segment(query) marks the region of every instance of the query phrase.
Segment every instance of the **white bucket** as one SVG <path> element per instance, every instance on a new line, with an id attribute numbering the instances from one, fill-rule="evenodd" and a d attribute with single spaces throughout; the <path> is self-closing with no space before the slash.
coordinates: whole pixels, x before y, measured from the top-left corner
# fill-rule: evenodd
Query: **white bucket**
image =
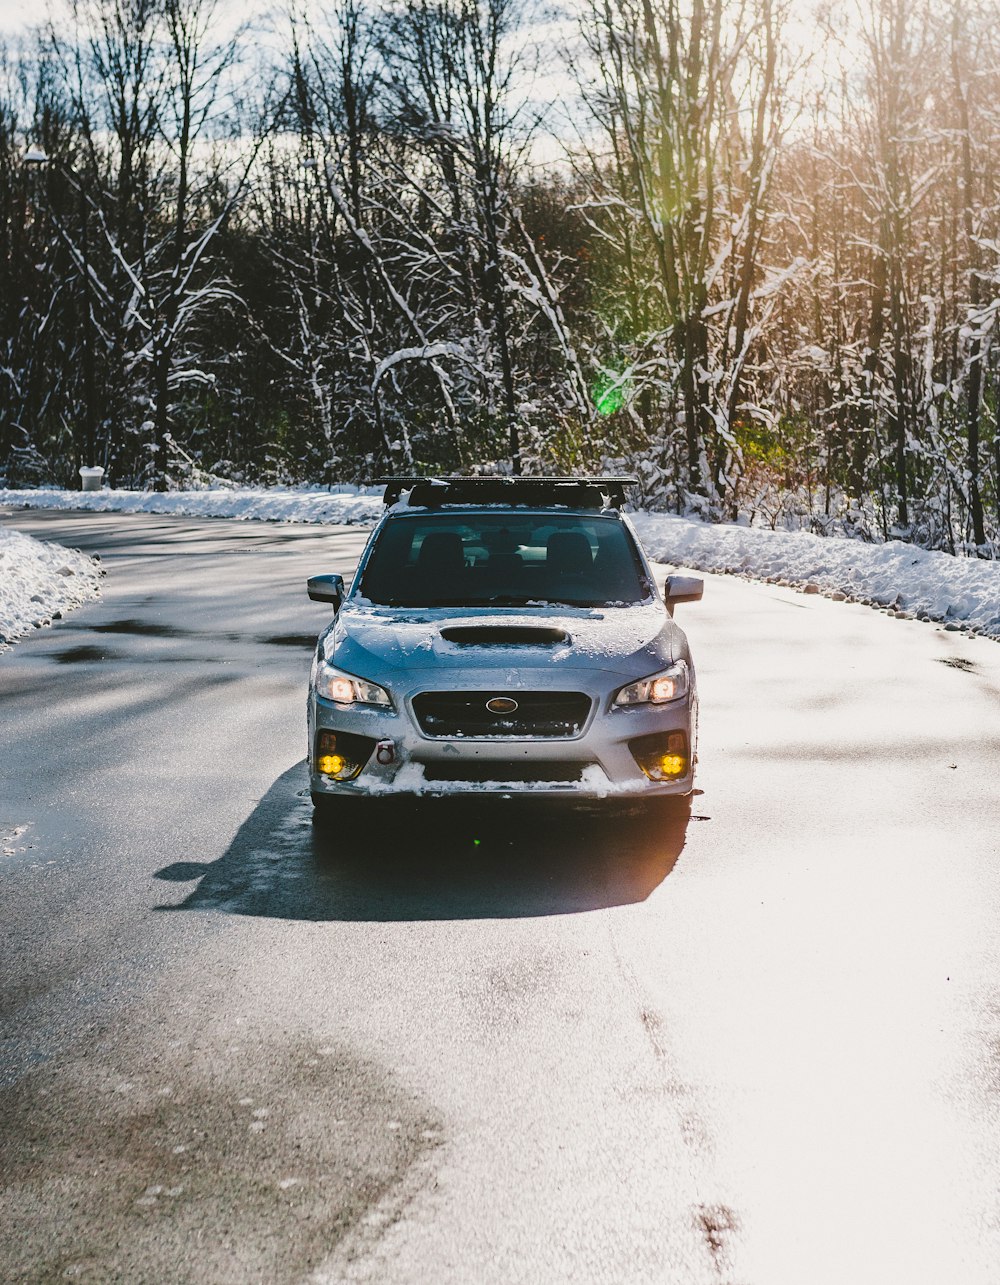
<path id="1" fill-rule="evenodd" d="M 81 479 L 81 486 L 83 491 L 98 491 L 101 489 L 104 472 L 104 468 L 100 466 L 95 467 L 80 467 L 79 472 Z"/>

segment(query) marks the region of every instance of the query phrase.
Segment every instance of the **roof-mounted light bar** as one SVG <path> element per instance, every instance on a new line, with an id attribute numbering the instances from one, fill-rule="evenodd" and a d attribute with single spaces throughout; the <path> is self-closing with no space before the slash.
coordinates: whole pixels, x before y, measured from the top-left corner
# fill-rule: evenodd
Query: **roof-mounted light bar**
<path id="1" fill-rule="evenodd" d="M 592 477 L 450 476 L 438 477 L 394 476 L 377 479 L 377 485 L 385 485 L 384 504 L 390 505 L 398 501 L 403 492 L 409 492 L 408 503 L 415 507 L 436 507 L 446 504 L 558 505 L 575 508 L 619 507 L 625 503 L 627 488 L 638 486 L 638 479 L 631 477 Z"/>

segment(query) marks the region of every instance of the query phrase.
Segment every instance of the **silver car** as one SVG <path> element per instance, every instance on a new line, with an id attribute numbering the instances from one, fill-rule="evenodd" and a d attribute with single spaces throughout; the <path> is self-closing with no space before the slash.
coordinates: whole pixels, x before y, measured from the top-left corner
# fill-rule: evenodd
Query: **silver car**
<path id="1" fill-rule="evenodd" d="M 318 575 L 308 581 L 309 598 L 332 604 L 335 618 L 319 639 L 311 673 L 308 708 L 310 787 L 318 818 L 347 798 L 480 793 L 625 801 L 690 795 L 697 752 L 697 699 L 694 668 L 685 636 L 672 619 L 674 604 L 702 597 L 702 580 L 671 576 L 661 599 L 647 560 L 621 507 L 628 479 L 391 479 L 386 489 L 387 511 L 370 537 L 348 593 L 340 576 Z"/>

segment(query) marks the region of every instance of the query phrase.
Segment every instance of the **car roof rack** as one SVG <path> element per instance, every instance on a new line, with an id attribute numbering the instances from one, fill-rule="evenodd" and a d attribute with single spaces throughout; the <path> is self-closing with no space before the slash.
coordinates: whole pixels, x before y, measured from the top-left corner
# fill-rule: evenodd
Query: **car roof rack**
<path id="1" fill-rule="evenodd" d="M 639 485 L 634 477 L 537 477 L 488 476 L 448 476 L 440 477 L 394 476 L 377 479 L 377 484 L 386 486 L 383 501 L 387 506 L 396 503 L 404 492 L 408 492 L 407 504 L 414 507 L 438 507 L 442 505 L 492 504 L 538 506 L 558 505 L 573 508 L 591 508 L 620 507 L 625 503 L 627 489 Z"/>

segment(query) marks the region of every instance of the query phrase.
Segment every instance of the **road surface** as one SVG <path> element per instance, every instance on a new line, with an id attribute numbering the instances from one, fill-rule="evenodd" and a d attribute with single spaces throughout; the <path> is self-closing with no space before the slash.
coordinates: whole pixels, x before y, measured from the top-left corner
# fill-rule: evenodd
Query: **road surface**
<path id="1" fill-rule="evenodd" d="M 303 591 L 308 573 L 350 571 L 365 537 L 360 530 L 152 517 L 12 512 L 0 516 L 18 530 L 100 553 L 108 572 L 103 597 L 0 656 L 0 1035 L 0 1280 L 281 1283 L 675 1282 L 679 1285 L 987 1285 L 1000 1263 L 1000 789 L 1000 646 L 774 587 L 708 576 L 704 603 L 680 608 L 699 666 L 702 713 L 701 789 L 689 824 L 571 821 L 551 812 L 420 807 L 344 844 L 314 835 L 303 770 L 305 690 L 312 641 L 328 616 Z"/>

